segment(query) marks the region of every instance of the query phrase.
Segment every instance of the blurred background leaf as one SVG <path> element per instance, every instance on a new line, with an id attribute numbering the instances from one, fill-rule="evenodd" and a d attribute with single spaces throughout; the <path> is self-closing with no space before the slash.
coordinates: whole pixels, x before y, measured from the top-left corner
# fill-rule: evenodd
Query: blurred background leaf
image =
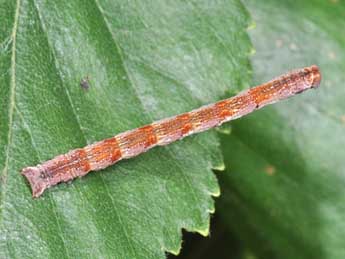
<path id="1" fill-rule="evenodd" d="M 210 221 L 209 213 L 214 211 L 213 195 L 219 195 L 218 183 L 211 169 L 224 167 L 216 132 L 209 132 L 188 138 L 169 147 L 157 148 L 145 154 L 97 173 L 93 173 L 70 184 L 62 184 L 49 190 L 40 199 L 32 200 L 29 187 L 19 172 L 23 167 L 35 164 L 67 151 L 168 116 L 174 115 L 220 99 L 228 91 L 249 87 L 249 54 L 251 46 L 246 30 L 248 23 L 248 14 L 239 1 L 109 1 L 105 0 L 83 1 L 8 0 L 0 2 L 0 169 L 1 175 L 0 210 L 0 258 L 165 258 L 165 250 L 177 254 L 181 245 L 181 228 L 207 235 Z M 80 81 L 89 77 L 89 90 L 81 89 Z"/>

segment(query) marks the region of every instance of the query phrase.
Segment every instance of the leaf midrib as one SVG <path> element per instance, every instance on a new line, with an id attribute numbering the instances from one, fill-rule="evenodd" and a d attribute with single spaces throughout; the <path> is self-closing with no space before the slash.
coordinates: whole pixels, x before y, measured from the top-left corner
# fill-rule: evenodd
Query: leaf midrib
<path id="1" fill-rule="evenodd" d="M 6 194 L 6 190 L 8 170 L 10 147 L 12 142 L 13 132 L 13 122 L 15 103 L 15 97 L 16 79 L 15 75 L 16 65 L 16 41 L 18 25 L 19 15 L 21 3 L 21 0 L 16 0 L 16 6 L 14 18 L 13 29 L 11 34 L 12 46 L 10 74 L 11 79 L 10 82 L 10 100 L 8 109 L 9 125 L 7 139 L 7 145 L 5 155 L 5 160 L 4 167 L 1 173 L 2 181 L 2 186 L 0 196 L 0 224 L 2 227 L 3 221 L 3 213 L 4 207 L 3 209 L 4 198 Z"/>

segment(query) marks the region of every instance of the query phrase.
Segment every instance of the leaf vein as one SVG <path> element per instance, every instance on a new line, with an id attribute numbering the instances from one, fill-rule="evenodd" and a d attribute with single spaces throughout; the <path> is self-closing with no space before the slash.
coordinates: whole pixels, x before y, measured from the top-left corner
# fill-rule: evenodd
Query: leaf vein
<path id="1" fill-rule="evenodd" d="M 12 39 L 11 67 L 10 68 L 11 79 L 10 84 L 10 99 L 9 106 L 8 110 L 9 124 L 7 139 L 7 145 L 5 155 L 6 156 L 5 160 L 4 167 L 1 174 L 1 184 L 2 188 L 1 189 L 0 200 L 1 204 L 0 209 L 0 215 L 1 219 L 0 222 L 3 222 L 2 218 L 3 216 L 3 204 L 4 198 L 6 194 L 6 189 L 8 170 L 10 147 L 12 142 L 13 132 L 13 122 L 15 102 L 15 94 L 16 82 L 15 73 L 16 68 L 15 64 L 16 60 L 16 41 L 18 25 L 19 15 L 21 3 L 20 0 L 17 0 L 16 5 L 13 28 L 11 37 Z"/>

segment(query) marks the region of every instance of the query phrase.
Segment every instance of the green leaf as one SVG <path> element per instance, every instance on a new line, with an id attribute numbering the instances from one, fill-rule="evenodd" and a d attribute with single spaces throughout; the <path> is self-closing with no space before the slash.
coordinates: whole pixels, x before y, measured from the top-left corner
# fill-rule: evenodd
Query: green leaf
<path id="1" fill-rule="evenodd" d="M 345 84 L 345 24 L 344 19 L 345 5 L 339 1 L 263 1 L 245 0 L 257 26 L 251 33 L 252 40 L 257 52 L 253 59 L 255 82 L 260 83 L 295 67 L 305 66 L 314 63 L 320 66 L 323 76 L 323 80 L 319 89 L 305 93 L 256 113 L 233 123 L 231 135 L 222 137 L 224 155 L 228 172 L 222 175 L 220 182 L 224 183 L 223 199 L 219 206 L 223 217 L 234 230 L 259 254 L 268 259 L 270 254 L 278 258 L 345 258 L 345 171 L 344 167 L 345 149 Z"/>
<path id="2" fill-rule="evenodd" d="M 219 99 L 229 90 L 247 86 L 249 61 L 247 57 L 251 46 L 246 31 L 248 15 L 239 1 L 134 1 L 130 2 L 98 0 L 92 1 L 74 1 L 9 0 L 0 2 L 0 119 L 0 171 L 1 175 L 0 258 L 165 258 L 165 251 L 178 253 L 181 245 L 181 228 L 207 235 L 209 226 L 209 213 L 214 211 L 214 202 L 211 196 L 219 195 L 218 183 L 211 169 L 224 166 L 215 131 L 191 137 L 167 147 L 157 148 L 136 158 L 122 162 L 107 169 L 50 189 L 39 199 L 33 200 L 28 185 L 20 174 L 21 168 L 39 163 L 67 151 L 168 116 L 177 114 Z M 89 90 L 82 89 L 79 82 L 87 76 L 91 82 Z"/>

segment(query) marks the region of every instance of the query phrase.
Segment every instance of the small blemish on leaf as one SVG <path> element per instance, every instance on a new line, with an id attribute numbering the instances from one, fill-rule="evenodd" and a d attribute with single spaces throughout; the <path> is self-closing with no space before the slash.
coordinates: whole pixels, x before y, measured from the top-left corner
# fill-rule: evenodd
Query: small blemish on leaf
<path id="1" fill-rule="evenodd" d="M 88 90 L 90 87 L 90 81 L 89 76 L 85 76 L 87 77 L 82 78 L 80 82 L 81 89 L 82 88 L 86 90 Z"/>
<path id="2" fill-rule="evenodd" d="M 335 53 L 332 51 L 331 50 L 328 54 L 329 59 L 334 60 L 336 57 Z"/>
<path id="3" fill-rule="evenodd" d="M 340 117 L 341 122 L 345 124 L 345 115 L 343 115 L 341 116 Z"/>
<path id="4" fill-rule="evenodd" d="M 283 40 L 281 39 L 277 39 L 275 43 L 275 44 L 277 48 L 281 48 L 284 44 Z"/>
<path id="5" fill-rule="evenodd" d="M 270 165 L 269 165 L 265 168 L 265 172 L 266 174 L 271 176 L 275 174 L 276 170 L 276 168 L 274 166 Z"/>
<path id="6" fill-rule="evenodd" d="M 299 50 L 298 49 L 298 48 L 296 44 L 295 43 L 291 43 L 289 46 L 289 48 L 293 51 Z"/>

